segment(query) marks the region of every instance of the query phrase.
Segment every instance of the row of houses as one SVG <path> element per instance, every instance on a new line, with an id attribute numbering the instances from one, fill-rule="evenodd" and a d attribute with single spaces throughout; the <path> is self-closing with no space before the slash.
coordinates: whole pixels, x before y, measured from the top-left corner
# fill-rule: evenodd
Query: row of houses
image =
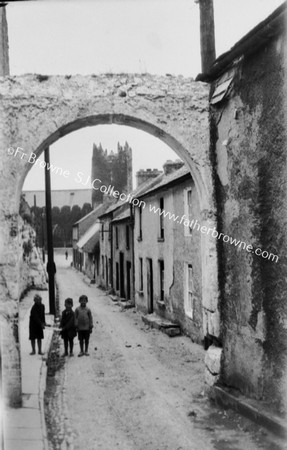
<path id="1" fill-rule="evenodd" d="M 129 195 L 130 201 L 120 200 L 114 203 L 111 197 L 107 197 L 104 203 L 74 225 L 73 236 L 74 241 L 73 250 L 74 266 L 86 274 L 98 285 L 115 294 L 123 301 L 128 301 L 141 311 L 149 314 L 154 313 L 179 325 L 183 332 L 197 342 L 203 342 L 201 290 L 202 286 L 201 261 L 201 237 L 198 229 L 190 225 L 200 221 L 198 198 L 194 183 L 189 171 L 182 161 L 166 161 L 163 172 L 149 169 L 137 173 L 137 188 Z"/>

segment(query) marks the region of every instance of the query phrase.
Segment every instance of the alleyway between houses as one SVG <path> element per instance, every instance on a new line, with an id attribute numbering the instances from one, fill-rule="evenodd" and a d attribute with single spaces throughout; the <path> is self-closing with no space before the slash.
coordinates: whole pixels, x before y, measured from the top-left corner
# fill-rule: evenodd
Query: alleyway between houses
<path id="1" fill-rule="evenodd" d="M 75 357 L 67 357 L 58 377 L 59 385 L 56 389 L 57 395 L 50 399 L 54 412 L 55 428 L 52 422 L 48 426 L 61 436 L 65 435 L 71 449 L 92 450 L 98 449 L 109 450 L 119 449 L 124 450 L 205 450 L 214 449 L 221 450 L 285 449 L 265 430 L 232 412 L 219 409 L 211 405 L 204 395 L 204 349 L 184 336 L 171 338 L 157 330 L 151 329 L 142 322 L 141 314 L 132 309 L 123 311 L 105 293 L 94 286 L 90 286 L 83 281 L 83 274 L 77 272 L 67 264 L 63 255 L 57 255 L 56 260 L 58 281 L 60 289 L 60 303 L 62 311 L 64 299 L 71 296 L 74 300 L 74 309 L 78 304 L 78 299 L 81 294 L 86 294 L 89 299 L 88 305 L 92 311 L 95 324 L 90 343 L 90 355 L 78 359 L 79 346 L 75 338 Z M 54 442 L 50 449 L 63 448 L 60 444 L 58 448 Z"/>

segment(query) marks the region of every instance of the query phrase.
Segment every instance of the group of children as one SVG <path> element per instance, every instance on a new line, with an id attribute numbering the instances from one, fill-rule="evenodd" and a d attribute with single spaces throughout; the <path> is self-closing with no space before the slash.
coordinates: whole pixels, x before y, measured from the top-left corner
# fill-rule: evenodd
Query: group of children
<path id="1" fill-rule="evenodd" d="M 84 355 L 89 356 L 88 350 L 89 346 L 89 338 L 93 328 L 93 319 L 91 311 L 87 306 L 88 298 L 86 295 L 81 295 L 79 299 L 80 305 L 73 312 L 73 299 L 68 297 L 65 301 L 65 309 L 62 313 L 60 325 L 61 331 L 61 336 L 64 341 L 64 347 L 65 351 L 64 356 L 73 356 L 74 339 L 78 333 L 80 348 L 79 358 Z M 44 336 L 43 331 L 46 325 L 45 320 L 45 308 L 40 297 L 37 293 L 34 298 L 34 304 L 31 310 L 29 326 L 29 338 L 31 341 L 32 350 L 31 355 L 35 355 L 35 344 L 37 339 L 38 350 L 38 354 L 42 355 L 41 342 Z"/>

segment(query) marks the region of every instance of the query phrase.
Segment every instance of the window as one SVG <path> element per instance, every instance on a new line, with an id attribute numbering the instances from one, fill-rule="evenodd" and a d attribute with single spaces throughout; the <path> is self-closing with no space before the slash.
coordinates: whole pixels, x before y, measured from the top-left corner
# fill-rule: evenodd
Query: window
<path id="1" fill-rule="evenodd" d="M 192 222 L 193 218 L 192 217 L 192 189 L 186 189 L 184 192 L 185 197 L 184 202 L 184 212 L 186 219 L 183 223 L 184 225 L 184 232 L 185 236 L 191 236 L 192 234 L 192 227 L 193 223 Z"/>
<path id="2" fill-rule="evenodd" d="M 186 284 L 185 301 L 185 310 L 187 315 L 192 319 L 193 319 L 194 311 L 194 280 L 193 269 L 192 265 L 187 263 L 185 266 L 185 279 Z"/>
<path id="3" fill-rule="evenodd" d="M 143 259 L 141 258 L 139 258 L 139 291 L 143 292 Z"/>
<path id="4" fill-rule="evenodd" d="M 109 229 L 108 240 L 110 241 L 111 240 L 112 226 L 111 221 L 109 224 Z"/>
<path id="5" fill-rule="evenodd" d="M 116 249 L 120 248 L 119 247 L 118 231 L 118 227 L 115 227 L 115 239 Z"/>
<path id="6" fill-rule="evenodd" d="M 163 260 L 159 260 L 159 281 L 160 297 L 160 301 L 164 302 L 164 262 Z"/>
<path id="7" fill-rule="evenodd" d="M 104 223 L 102 223 L 101 230 L 101 236 L 103 242 L 104 239 Z"/>
<path id="8" fill-rule="evenodd" d="M 164 210 L 164 199 L 162 196 L 160 199 L 160 213 L 161 215 L 159 217 L 160 222 L 159 224 L 160 228 L 159 231 L 159 235 L 160 239 L 164 239 L 164 216 L 165 215 L 161 214 Z"/>
<path id="9" fill-rule="evenodd" d="M 104 257 L 102 254 L 102 278 L 104 278 Z"/>
<path id="10" fill-rule="evenodd" d="M 138 239 L 141 240 L 142 240 L 142 206 L 139 206 L 139 234 Z"/>
<path id="11" fill-rule="evenodd" d="M 129 229 L 129 225 L 126 225 L 126 249 L 129 249 L 130 247 L 130 238 Z"/>

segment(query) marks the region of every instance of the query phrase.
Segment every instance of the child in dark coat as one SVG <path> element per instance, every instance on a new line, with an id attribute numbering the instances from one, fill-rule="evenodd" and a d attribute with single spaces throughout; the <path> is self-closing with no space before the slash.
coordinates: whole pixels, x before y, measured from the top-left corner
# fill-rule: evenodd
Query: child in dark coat
<path id="1" fill-rule="evenodd" d="M 75 317 L 74 311 L 72 309 L 73 301 L 70 297 L 65 300 L 65 310 L 63 310 L 60 324 L 60 328 L 62 328 L 61 335 L 64 341 L 64 345 L 65 351 L 64 356 L 68 356 L 68 346 L 70 351 L 70 356 L 73 356 L 74 338 L 76 336 Z"/>
<path id="2" fill-rule="evenodd" d="M 31 341 L 32 351 L 29 355 L 35 355 L 35 343 L 37 339 L 38 351 L 38 355 L 43 355 L 42 350 L 42 340 L 44 337 L 43 329 L 44 329 L 46 324 L 45 321 L 45 307 L 42 303 L 42 299 L 40 295 L 36 294 L 34 297 L 34 304 L 32 308 L 31 308 L 29 324 L 29 338 Z"/>

